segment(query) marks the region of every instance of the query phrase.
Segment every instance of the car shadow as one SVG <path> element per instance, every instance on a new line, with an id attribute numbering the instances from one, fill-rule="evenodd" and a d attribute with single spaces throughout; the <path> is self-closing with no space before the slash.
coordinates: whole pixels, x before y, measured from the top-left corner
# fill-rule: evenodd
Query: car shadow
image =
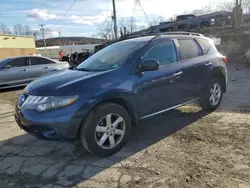
<path id="1" fill-rule="evenodd" d="M 30 170 L 28 170 L 23 164 L 20 170 L 13 175 L 20 175 L 18 176 L 10 176 L 7 172 L 1 173 L 1 163 L 4 160 L 0 160 L 0 180 L 5 180 L 14 182 L 14 187 L 23 186 L 33 184 L 42 184 L 45 182 L 49 182 L 55 184 L 60 179 L 65 178 L 66 181 L 71 181 L 70 186 L 75 186 L 95 176 L 110 167 L 118 164 L 122 161 L 134 155 L 144 149 L 162 140 L 207 115 L 209 113 L 199 110 L 185 112 L 179 109 L 176 109 L 148 119 L 141 121 L 139 125 L 132 127 L 130 135 L 126 146 L 119 152 L 107 158 L 102 158 L 96 157 L 88 153 L 81 145 L 79 141 L 75 142 L 62 142 L 40 141 L 27 134 L 22 135 L 5 140 L 0 142 L 0 158 L 23 156 L 21 154 L 25 151 L 36 153 L 36 158 L 39 157 L 46 158 L 42 160 L 50 161 L 49 166 L 52 167 L 61 163 L 66 165 L 61 168 L 58 168 L 58 173 L 53 174 L 53 169 L 49 168 L 39 173 L 32 172 L 32 168 L 39 170 L 34 167 L 38 163 L 33 163 L 29 166 Z M 71 165 L 75 168 L 77 168 L 82 165 L 86 167 L 81 171 L 73 175 L 66 172 L 73 169 L 66 168 Z M 87 167 L 93 167 L 96 169 L 86 173 Z M 48 177 L 44 177 L 44 175 L 48 170 L 52 175 Z M 18 147 L 11 154 L 9 147 Z M 30 158 L 35 157 L 30 154 L 25 157 Z M 10 161 L 15 165 L 19 164 L 14 161 Z M 48 152 L 40 152 L 45 149 Z M 17 150 L 21 150 L 18 153 Z M 12 167 L 8 167 L 9 170 Z"/>

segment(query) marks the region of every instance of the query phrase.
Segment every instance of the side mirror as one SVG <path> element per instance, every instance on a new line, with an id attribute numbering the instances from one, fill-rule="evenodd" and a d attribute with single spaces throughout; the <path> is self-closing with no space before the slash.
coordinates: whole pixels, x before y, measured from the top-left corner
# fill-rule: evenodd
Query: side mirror
<path id="1" fill-rule="evenodd" d="M 10 69 L 11 67 L 11 65 L 7 64 L 2 68 L 5 69 Z"/>
<path id="2" fill-rule="evenodd" d="M 139 73 L 147 71 L 154 71 L 159 69 L 159 62 L 155 60 L 146 60 L 142 61 L 137 67 L 137 71 L 135 72 Z"/>

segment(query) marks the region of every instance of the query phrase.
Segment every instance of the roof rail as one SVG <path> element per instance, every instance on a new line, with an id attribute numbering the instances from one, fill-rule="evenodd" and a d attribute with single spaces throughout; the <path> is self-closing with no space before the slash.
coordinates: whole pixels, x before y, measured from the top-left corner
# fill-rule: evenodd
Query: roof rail
<path id="1" fill-rule="evenodd" d="M 198 33 L 190 32 L 180 32 L 176 31 L 178 32 L 163 32 L 159 34 L 166 35 L 183 35 L 198 36 L 202 36 L 203 38 L 204 35 Z"/>

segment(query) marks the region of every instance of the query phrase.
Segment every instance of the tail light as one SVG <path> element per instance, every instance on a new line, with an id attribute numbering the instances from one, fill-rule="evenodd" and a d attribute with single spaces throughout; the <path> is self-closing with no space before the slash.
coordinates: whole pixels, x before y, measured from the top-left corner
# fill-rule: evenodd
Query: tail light
<path id="1" fill-rule="evenodd" d="M 229 61 L 228 60 L 226 56 L 223 56 L 222 59 L 225 64 Z"/>

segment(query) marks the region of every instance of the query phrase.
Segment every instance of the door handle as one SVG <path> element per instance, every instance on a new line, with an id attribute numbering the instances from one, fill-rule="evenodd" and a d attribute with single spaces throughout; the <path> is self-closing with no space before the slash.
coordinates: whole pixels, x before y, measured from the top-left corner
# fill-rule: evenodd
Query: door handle
<path id="1" fill-rule="evenodd" d="M 27 69 L 23 69 L 22 71 L 27 71 Z"/>
<path id="2" fill-rule="evenodd" d="M 44 69 L 48 69 L 50 67 L 46 66 L 45 65 Z"/>
<path id="3" fill-rule="evenodd" d="M 212 62 L 209 62 L 205 64 L 205 66 L 209 66 L 212 65 Z"/>
<path id="4" fill-rule="evenodd" d="M 173 76 L 179 76 L 183 74 L 183 71 L 179 71 L 181 72 L 174 73 Z"/>

